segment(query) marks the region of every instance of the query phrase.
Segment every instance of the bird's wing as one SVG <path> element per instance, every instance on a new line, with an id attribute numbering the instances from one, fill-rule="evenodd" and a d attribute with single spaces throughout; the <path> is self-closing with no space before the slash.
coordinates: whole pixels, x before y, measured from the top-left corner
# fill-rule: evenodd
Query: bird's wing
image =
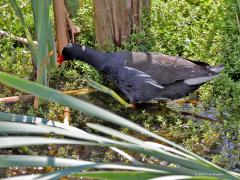
<path id="1" fill-rule="evenodd" d="M 128 67 L 133 68 L 142 72 L 148 75 L 154 80 L 158 83 L 163 85 L 165 84 L 169 84 L 179 80 L 185 80 L 191 78 L 204 77 L 209 76 L 209 72 L 205 64 L 203 65 L 198 64 L 179 57 L 165 55 L 160 53 L 150 53 L 132 52 L 128 59 L 127 58 L 126 64 Z"/>
<path id="2" fill-rule="evenodd" d="M 149 85 L 153 86 L 157 88 L 164 89 L 164 86 L 163 86 L 156 81 L 157 80 L 152 79 L 152 77 L 148 74 L 146 74 L 146 73 L 131 67 L 125 66 L 124 68 L 124 72 L 120 74 L 124 77 L 121 77 L 121 79 L 123 79 L 127 78 L 128 80 L 129 81 L 133 83 L 134 84 L 140 83 L 140 81 L 142 85 Z"/>
<path id="3" fill-rule="evenodd" d="M 133 103 L 147 101 L 154 98 L 158 95 L 160 91 L 165 89 L 165 87 L 156 81 L 149 75 L 141 71 L 131 67 L 129 67 L 125 65 L 122 69 L 121 67 L 117 76 L 119 78 L 114 79 L 114 81 L 117 85 L 128 97 L 131 103 Z"/>

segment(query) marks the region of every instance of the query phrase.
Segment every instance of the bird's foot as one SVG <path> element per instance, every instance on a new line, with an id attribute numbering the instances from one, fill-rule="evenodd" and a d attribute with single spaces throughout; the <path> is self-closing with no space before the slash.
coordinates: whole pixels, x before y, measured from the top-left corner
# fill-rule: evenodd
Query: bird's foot
<path id="1" fill-rule="evenodd" d="M 137 105 L 126 103 L 128 104 L 124 106 L 127 108 L 137 109 L 136 106 Z"/>

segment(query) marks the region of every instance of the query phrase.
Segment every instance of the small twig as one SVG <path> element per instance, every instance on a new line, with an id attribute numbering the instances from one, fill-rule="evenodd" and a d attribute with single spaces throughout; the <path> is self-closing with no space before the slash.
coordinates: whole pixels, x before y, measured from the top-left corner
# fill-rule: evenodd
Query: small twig
<path id="1" fill-rule="evenodd" d="M 65 107 L 64 110 L 64 114 L 63 123 L 66 125 L 70 125 L 70 111 L 69 107 Z"/>
<path id="2" fill-rule="evenodd" d="M 218 121 L 218 119 L 212 118 L 211 118 L 204 116 L 196 114 L 195 114 L 188 112 L 184 111 L 180 111 L 179 113 L 184 116 L 191 116 L 195 118 L 205 120 L 214 121 Z"/>
<path id="3" fill-rule="evenodd" d="M 21 95 L 19 96 L 15 96 L 0 98 L 0 103 L 16 103 L 17 101 L 26 102 L 31 102 L 34 98 L 34 96 L 32 95 Z M 63 91 L 64 94 L 75 95 L 81 95 L 88 94 L 94 92 L 96 92 L 96 90 L 91 88 L 82 88 L 80 89 L 67 91 Z"/>
<path id="4" fill-rule="evenodd" d="M 29 44 L 27 39 L 25 38 L 16 36 L 4 31 L 0 30 L 0 36 L 5 36 L 10 38 L 18 42 L 25 44 Z M 34 43 L 34 45 L 38 45 L 37 41 L 33 41 Z"/>
<path id="5" fill-rule="evenodd" d="M 75 26 L 71 19 L 69 14 L 65 6 L 65 11 L 67 24 L 70 30 L 70 33 L 72 42 L 75 42 L 75 37 L 74 36 L 80 33 L 80 31 L 79 27 Z"/>
<path id="6" fill-rule="evenodd" d="M 217 121 L 217 119 L 213 118 L 211 118 L 204 116 L 196 114 L 190 113 L 192 112 L 182 111 L 180 109 L 179 113 L 184 116 L 191 116 L 198 119 L 208 120 L 213 121 Z M 189 103 L 193 105 L 194 106 L 196 106 L 198 103 L 198 101 L 193 99 L 188 100 L 186 99 L 176 99 L 178 100 L 174 100 L 173 102 L 178 104 L 182 104 Z"/>
<path id="7" fill-rule="evenodd" d="M 34 96 L 30 95 L 23 95 L 19 96 L 14 96 L 10 97 L 0 98 L 0 103 L 14 103 L 18 101 L 27 102 L 29 102 L 33 100 Z"/>

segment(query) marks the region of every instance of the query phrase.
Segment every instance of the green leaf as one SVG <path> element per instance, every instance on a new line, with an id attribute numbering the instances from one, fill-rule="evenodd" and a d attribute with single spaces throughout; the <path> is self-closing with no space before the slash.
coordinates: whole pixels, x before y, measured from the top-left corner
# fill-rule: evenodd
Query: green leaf
<path id="1" fill-rule="evenodd" d="M 0 133 L 5 134 L 50 134 L 63 135 L 67 137 L 79 139 L 83 140 L 82 139 L 90 141 L 99 142 L 110 145 L 110 144 L 115 146 L 126 147 L 135 149 L 139 148 L 135 145 L 134 145 L 127 143 L 115 141 L 105 137 L 101 137 L 101 136 L 88 133 L 84 131 L 79 131 L 68 129 L 63 129 L 54 127 L 50 127 L 45 125 L 38 125 L 28 124 L 9 122 L 1 122 L 0 120 Z"/>
<path id="2" fill-rule="evenodd" d="M 97 163 L 89 161 L 77 160 L 72 159 L 58 158 L 42 156 L 38 156 L 18 155 L 0 155 L 0 167 L 16 167 L 20 166 L 37 167 L 51 166 L 52 167 L 74 167 L 54 172 L 48 174 L 61 174 L 64 170 L 68 172 L 76 172 L 80 170 L 81 169 L 91 168 L 104 169 L 116 169 L 129 170 L 133 170 L 151 172 L 162 174 L 164 172 L 154 168 L 150 168 L 143 165 L 129 165 L 118 163 L 113 164 L 111 163 Z"/>
<path id="3" fill-rule="evenodd" d="M 46 64 L 50 63 L 49 62 L 48 52 L 47 45 L 48 38 L 49 32 L 48 27 L 49 29 L 49 23 L 50 19 L 49 14 L 49 8 L 50 2 L 49 0 L 45 0 L 43 1 L 37 1 L 33 2 L 32 0 L 32 5 L 34 17 L 35 29 L 37 36 L 38 45 L 37 64 L 37 70 L 38 70 L 37 74 L 38 74 L 37 78 L 37 82 L 47 85 L 47 68 Z"/>
<path id="4" fill-rule="evenodd" d="M 15 13 L 18 17 L 24 29 L 26 36 L 27 39 L 29 44 L 29 47 L 31 51 L 33 58 L 34 63 L 37 64 L 37 50 L 34 44 L 34 42 L 31 35 L 29 31 L 26 23 L 20 8 L 16 0 L 10 0 L 10 2 L 15 12 Z"/>
<path id="5" fill-rule="evenodd" d="M 112 171 L 114 172 L 106 171 L 95 171 L 95 172 L 77 173 L 70 176 L 74 176 L 84 178 L 102 179 L 111 180 L 143 180 L 152 178 L 160 176 L 158 175 L 160 174 L 153 173 L 141 172 L 123 171 Z"/>
<path id="6" fill-rule="evenodd" d="M 0 82 L 23 91 L 46 99 L 50 101 L 54 101 L 58 103 L 72 108 L 78 111 L 82 111 L 91 115 L 102 119 L 122 126 L 127 127 L 138 132 L 145 134 L 158 140 L 160 140 L 167 144 L 172 146 L 188 154 L 189 154 L 198 159 L 197 163 L 201 163 L 203 167 L 206 166 L 208 171 L 210 171 L 222 174 L 222 177 L 229 178 L 233 178 L 233 175 L 221 168 L 196 155 L 196 154 L 190 152 L 172 142 L 149 131 L 136 124 L 125 119 L 119 116 L 105 110 L 96 106 L 83 101 L 64 94 L 60 92 L 50 88 L 28 81 L 20 79 L 21 78 L 14 77 L 0 71 Z M 125 142 L 124 147 L 130 147 L 134 148 L 133 145 L 127 144 Z M 119 142 L 111 142 L 113 143 L 119 144 Z M 201 166 L 198 167 L 202 169 Z M 140 147 L 136 147 L 137 149 Z"/>
<path id="7" fill-rule="evenodd" d="M 94 168 L 101 169 L 112 169 L 127 170 L 138 171 L 142 171 L 154 173 L 164 174 L 168 174 L 167 172 L 165 173 L 161 171 L 152 169 L 149 168 L 131 165 L 112 164 L 107 164 L 95 163 L 96 164 L 85 165 L 77 166 L 79 167 L 66 168 L 62 170 L 54 171 L 56 172 L 49 173 L 45 175 L 42 175 L 38 178 L 41 179 L 52 179 L 52 180 L 56 179 L 56 180 L 63 176 L 69 175 L 75 173 L 76 173 L 83 170 L 84 169 Z"/>
<path id="8" fill-rule="evenodd" d="M 193 154 L 180 146 L 179 146 L 172 142 L 167 140 L 166 139 L 155 134 L 134 123 L 127 120 L 117 115 L 107 111 L 101 108 L 83 101 L 64 94 L 63 93 L 47 87 L 28 81 L 15 77 L 9 75 L 3 72 L 0 72 L 0 82 L 1 82 L 7 85 L 25 92 L 28 93 L 38 96 L 47 100 L 56 102 L 65 106 L 71 107 L 73 109 L 78 111 L 82 111 L 88 114 L 101 119 L 104 120 L 117 124 L 124 127 L 127 127 L 136 131 L 150 136 L 159 140 L 161 140 L 165 143 L 177 148 L 181 150 L 183 149 L 185 153 Z"/>
<path id="9" fill-rule="evenodd" d="M 93 179 L 97 179 L 116 180 L 143 180 L 152 178 L 157 177 L 161 174 L 157 173 L 142 172 L 126 171 L 112 171 L 114 172 L 108 171 L 94 171 L 92 172 L 81 173 L 77 173 L 70 175 L 73 177 L 88 178 Z M 24 179 L 25 180 L 29 180 L 36 179 L 40 177 L 40 175 L 28 175 L 24 176 L 15 176 L 11 178 L 6 179 L 9 180 L 20 180 Z"/>
<path id="10" fill-rule="evenodd" d="M 3 148 L 18 147 L 23 146 L 36 145 L 55 144 L 73 144 L 80 145 L 97 146 L 104 146 L 103 144 L 90 142 L 85 141 L 81 141 L 65 139 L 52 138 L 38 137 L 30 136 L 32 137 L 26 136 L 16 137 L 12 136 L 10 137 L 0 137 L 0 143 L 1 141 L 0 148 L 0 149 Z"/>
<path id="11" fill-rule="evenodd" d="M 19 155 L 0 155 L 0 167 L 16 167 L 20 166 L 33 167 L 42 167 L 46 166 L 59 167 L 72 167 L 81 165 L 85 165 L 94 164 L 93 162 L 80 160 L 66 159 L 62 158 L 58 158 L 42 156 L 37 156 Z"/>
<path id="12" fill-rule="evenodd" d="M 35 117 L 24 115 L 16 114 L 12 113 L 0 112 L 0 120 L 3 121 L 21 122 L 23 123 L 36 124 L 48 125 L 49 126 L 61 128 L 66 129 L 73 131 L 75 131 L 84 133 L 86 132 L 82 130 L 72 126 L 66 125 L 63 123 L 58 122 L 56 121 L 50 120 L 43 118 L 39 117 Z"/>
<path id="13" fill-rule="evenodd" d="M 87 133 L 77 132 L 76 131 L 72 132 L 68 130 L 65 130 L 53 127 L 43 126 L 38 126 L 30 124 L 15 123 L 7 122 L 0 122 L 0 131 L 1 133 L 10 134 L 15 133 L 13 134 L 27 133 L 34 134 L 49 133 L 53 133 L 58 135 L 62 135 L 73 138 L 88 140 L 97 142 L 102 143 L 98 145 L 100 146 L 104 146 L 113 147 L 124 148 L 132 150 L 146 155 L 160 157 L 164 157 L 157 154 L 159 153 L 148 151 L 147 148 L 145 149 L 136 145 L 129 144 L 112 140 L 107 138 Z M 201 173 L 201 171 L 196 170 L 182 167 L 178 168 L 174 168 L 155 165 L 149 165 L 145 164 L 145 167 L 150 167 L 156 169 L 160 171 L 165 171 L 179 174 L 183 173 L 189 175 L 193 175 L 194 171 L 196 173 Z"/>
<path id="14" fill-rule="evenodd" d="M 47 41 L 48 47 L 48 51 L 52 53 L 52 55 L 50 55 L 50 60 L 49 69 L 51 69 L 55 67 L 56 67 L 57 52 L 56 49 L 54 34 L 51 20 L 49 20 L 48 29 L 48 37 Z"/>
<path id="15" fill-rule="evenodd" d="M 146 142 L 137 139 L 133 137 L 122 133 L 111 128 L 100 125 L 90 123 L 86 124 L 90 127 L 99 131 L 106 134 L 117 137 L 131 143 L 137 144 L 144 149 L 147 149 L 155 151 L 157 153 L 152 153 L 152 156 L 157 157 L 160 159 L 173 163 L 175 163 L 181 165 L 185 167 L 201 170 L 205 170 L 206 168 L 206 166 L 202 166 L 202 164 L 198 163 L 198 161 L 190 159 L 191 158 L 187 159 L 183 157 L 179 156 L 178 156 L 172 153 L 170 153 L 161 148 L 151 145 L 151 147 L 149 143 L 144 143 Z"/>
<path id="16" fill-rule="evenodd" d="M 190 159 L 196 159 L 191 156 L 187 154 L 183 153 L 182 152 L 167 146 L 158 144 L 156 143 L 150 142 L 146 142 L 138 139 L 134 137 L 115 130 L 113 129 L 99 124 L 87 123 L 87 126 L 94 129 L 106 134 L 117 137 L 124 140 L 125 141 L 130 142 L 132 143 L 141 145 L 145 147 L 149 147 L 150 144 L 152 146 L 150 147 L 156 150 L 162 149 L 167 151 L 172 152 L 175 154 L 180 155 L 183 157 L 186 157 Z M 181 158 L 180 156 L 176 156 L 176 157 Z"/>

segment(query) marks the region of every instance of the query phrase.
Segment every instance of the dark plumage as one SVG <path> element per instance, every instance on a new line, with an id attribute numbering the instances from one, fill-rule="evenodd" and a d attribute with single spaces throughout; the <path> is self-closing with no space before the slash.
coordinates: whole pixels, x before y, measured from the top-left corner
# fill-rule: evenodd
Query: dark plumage
<path id="1" fill-rule="evenodd" d="M 128 51 L 107 53 L 98 51 L 78 44 L 70 44 L 63 49 L 62 54 L 64 60 L 71 60 L 76 59 L 81 60 L 91 65 L 104 74 L 110 81 L 114 82 L 121 91 L 127 95 L 131 103 L 145 102 L 154 99 L 166 99 L 164 98 L 174 99 L 182 97 L 187 95 L 198 88 L 202 84 L 210 80 L 224 68 L 221 66 L 212 67 L 205 63 L 199 62 L 195 62 L 178 57 L 166 55 L 159 53 L 126 52 Z"/>

